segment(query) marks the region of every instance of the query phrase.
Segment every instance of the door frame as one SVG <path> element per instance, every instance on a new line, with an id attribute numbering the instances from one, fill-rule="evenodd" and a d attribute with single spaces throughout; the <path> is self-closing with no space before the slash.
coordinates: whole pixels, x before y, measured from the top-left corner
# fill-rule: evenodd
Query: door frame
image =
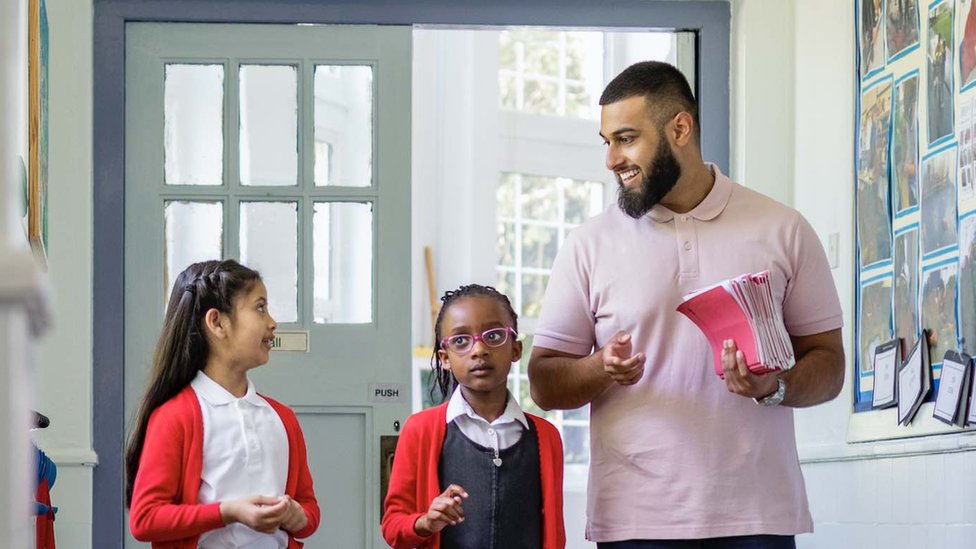
<path id="1" fill-rule="evenodd" d="M 697 31 L 697 79 L 704 156 L 729 173 L 730 58 L 731 7 L 727 0 L 605 0 L 596 5 L 590 0 L 499 0 L 489 3 L 478 0 L 280 0 L 262 3 L 230 0 L 94 0 L 93 40 L 93 186 L 92 391 L 92 436 L 98 462 L 93 474 L 92 541 L 92 547 L 123 547 L 124 489 L 123 450 L 125 438 L 124 396 L 124 301 L 125 25 L 132 22 L 280 23 L 481 26 L 529 25 L 575 27 L 601 27 L 616 30 L 656 28 Z"/>

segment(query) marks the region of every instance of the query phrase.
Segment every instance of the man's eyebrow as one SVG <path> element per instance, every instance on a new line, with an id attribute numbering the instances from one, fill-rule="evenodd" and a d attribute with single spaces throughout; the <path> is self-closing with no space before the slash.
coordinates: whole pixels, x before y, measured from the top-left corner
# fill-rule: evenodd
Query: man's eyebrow
<path id="1" fill-rule="evenodd" d="M 637 128 L 626 127 L 615 130 L 611 135 L 615 137 L 625 133 L 638 131 L 635 129 Z M 600 131 L 600 137 L 604 139 L 608 138 Z"/>

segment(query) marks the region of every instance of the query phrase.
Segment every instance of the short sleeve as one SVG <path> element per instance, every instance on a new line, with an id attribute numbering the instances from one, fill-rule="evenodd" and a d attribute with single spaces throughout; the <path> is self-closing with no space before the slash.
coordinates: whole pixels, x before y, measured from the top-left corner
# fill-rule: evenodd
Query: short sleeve
<path id="1" fill-rule="evenodd" d="M 595 317 L 591 306 L 589 278 L 590 270 L 583 253 L 582 242 L 574 232 L 566 241 L 555 259 L 541 311 L 541 315 L 532 345 L 578 356 L 587 356 L 592 352 L 595 342 Z"/>
<path id="2" fill-rule="evenodd" d="M 784 325 L 791 336 L 803 336 L 816 334 L 837 329 L 843 326 L 842 310 L 827 258 L 819 239 L 811 225 L 802 216 L 798 215 L 791 246 L 792 277 L 787 283 L 783 306 Z"/>

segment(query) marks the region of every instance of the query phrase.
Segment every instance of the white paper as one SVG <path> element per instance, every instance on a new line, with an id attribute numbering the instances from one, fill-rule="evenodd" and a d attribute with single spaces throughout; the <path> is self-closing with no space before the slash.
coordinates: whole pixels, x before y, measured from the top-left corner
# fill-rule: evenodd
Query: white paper
<path id="1" fill-rule="evenodd" d="M 906 365 L 898 372 L 898 413 L 899 423 L 902 423 L 912 410 L 913 406 L 921 391 L 922 387 L 921 370 L 922 372 L 922 358 L 920 349 L 923 345 L 916 345 L 908 359 Z"/>
<path id="2" fill-rule="evenodd" d="M 950 422 L 954 420 L 958 407 L 960 396 L 959 392 L 965 375 L 965 367 L 961 364 L 948 360 L 944 360 L 941 372 L 940 384 L 935 406 L 934 414 Z"/>
<path id="3" fill-rule="evenodd" d="M 896 360 L 897 346 L 892 346 L 891 349 L 875 356 L 874 375 L 875 380 L 873 392 L 873 405 L 877 406 L 882 404 L 891 402 L 894 398 L 896 368 L 897 370 Z"/>

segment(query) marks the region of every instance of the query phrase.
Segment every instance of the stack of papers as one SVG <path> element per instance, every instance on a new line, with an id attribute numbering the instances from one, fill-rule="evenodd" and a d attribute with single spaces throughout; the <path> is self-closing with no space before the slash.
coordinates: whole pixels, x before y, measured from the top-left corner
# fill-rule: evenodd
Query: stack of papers
<path id="1" fill-rule="evenodd" d="M 745 274 L 693 292 L 685 296 L 677 311 L 688 317 L 704 333 L 712 349 L 716 374 L 725 378 L 721 360 L 724 341 L 730 338 L 744 354 L 750 371 L 760 374 L 789 369 L 796 363 L 790 338 L 783 325 L 781 305 L 774 300 L 768 270 L 753 274 Z"/>

